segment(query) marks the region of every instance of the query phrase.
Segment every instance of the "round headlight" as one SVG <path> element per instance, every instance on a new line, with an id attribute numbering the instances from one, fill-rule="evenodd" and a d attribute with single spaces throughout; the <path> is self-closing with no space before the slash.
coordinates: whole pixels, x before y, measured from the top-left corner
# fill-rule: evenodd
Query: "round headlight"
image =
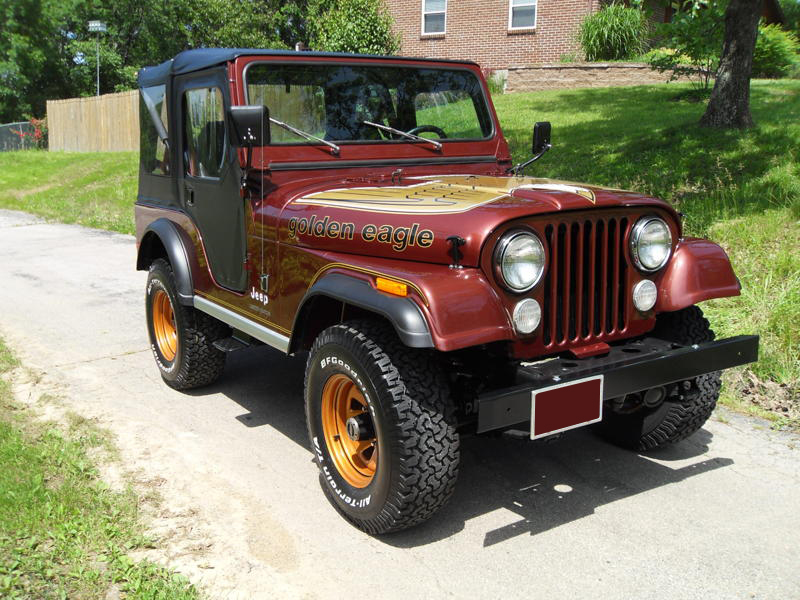
<path id="1" fill-rule="evenodd" d="M 494 257 L 495 271 L 501 283 L 511 291 L 518 293 L 524 292 L 534 287 L 540 280 L 544 271 L 545 261 L 545 250 L 539 238 L 532 233 L 525 231 L 516 231 L 505 235 L 497 244 Z"/>
<path id="2" fill-rule="evenodd" d="M 632 257 L 634 262 L 639 269 L 649 272 L 657 271 L 665 265 L 670 256 L 672 239 L 669 227 L 662 219 L 655 217 L 644 217 L 638 221 L 631 232 L 630 243 Z"/>

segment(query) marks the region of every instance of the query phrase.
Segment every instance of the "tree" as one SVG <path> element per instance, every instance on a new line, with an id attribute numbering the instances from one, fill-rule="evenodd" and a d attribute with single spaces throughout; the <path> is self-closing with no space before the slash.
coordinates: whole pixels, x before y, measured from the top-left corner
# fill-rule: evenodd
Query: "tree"
<path id="1" fill-rule="evenodd" d="M 312 0 L 309 13 L 310 44 L 313 49 L 334 52 L 350 52 L 370 54 L 395 54 L 399 48 L 399 40 L 392 30 L 393 19 L 387 12 L 382 0 Z"/>
<path id="2" fill-rule="evenodd" d="M 287 2 L 275 0 L 6 0 L 0 6 L 0 122 L 20 120 L 29 115 L 44 116 L 46 100 L 91 95 L 95 93 L 96 43 L 100 43 L 100 93 L 130 89 L 136 86 L 136 73 L 142 66 L 157 64 L 188 48 L 216 46 L 286 48 L 281 36 L 292 37 L 293 33 L 285 27 L 287 4 L 297 8 L 306 4 L 306 0 Z M 88 32 L 88 20 L 100 20 L 107 24 L 108 32 L 98 36 Z"/>
<path id="3" fill-rule="evenodd" d="M 745 128 L 754 126 L 749 107 L 751 73 L 762 0 L 730 0 L 725 13 L 725 34 L 722 56 L 715 83 L 706 111 L 699 123 L 703 126 L 724 128 L 731 127 Z"/>
<path id="4" fill-rule="evenodd" d="M 73 7 L 73 3 L 68 0 L 61 2 L 34 0 L 15 0 L 4 3 L 0 9 L 0 122 L 17 121 L 32 115 L 43 115 L 45 99 L 56 97 L 66 97 L 61 93 L 74 91 L 69 73 L 73 63 L 63 61 L 63 50 L 69 42 L 68 38 L 60 32 L 58 26 Z"/>

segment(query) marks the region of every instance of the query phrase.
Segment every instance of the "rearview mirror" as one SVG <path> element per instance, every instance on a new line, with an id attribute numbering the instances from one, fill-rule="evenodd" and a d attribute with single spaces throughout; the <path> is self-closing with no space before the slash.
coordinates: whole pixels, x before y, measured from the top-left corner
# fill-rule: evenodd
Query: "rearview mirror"
<path id="1" fill-rule="evenodd" d="M 533 131 L 532 152 L 535 155 L 539 154 L 546 150 L 550 146 L 551 138 L 551 122 L 537 122 L 534 127 Z"/>
<path id="2" fill-rule="evenodd" d="M 231 134 L 233 145 L 240 147 L 258 147 L 270 144 L 270 129 L 269 112 L 266 106 L 261 105 L 230 106 L 229 115 L 233 126 Z"/>

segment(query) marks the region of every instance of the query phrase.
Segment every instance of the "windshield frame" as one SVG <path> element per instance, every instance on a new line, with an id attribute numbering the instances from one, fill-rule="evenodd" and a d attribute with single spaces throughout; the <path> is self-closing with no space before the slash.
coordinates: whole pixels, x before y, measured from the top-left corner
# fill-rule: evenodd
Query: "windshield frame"
<path id="1" fill-rule="evenodd" d="M 496 117 L 484 80 L 476 74 L 474 69 L 464 65 L 457 64 L 442 66 L 435 64 L 426 64 L 414 63 L 410 64 L 396 63 L 388 59 L 380 60 L 371 59 L 361 60 L 336 59 L 332 60 L 279 60 L 257 59 L 248 62 L 243 66 L 241 79 L 244 98 L 244 104 L 249 104 L 248 79 L 248 70 L 255 65 L 281 65 L 296 66 L 298 62 L 305 65 L 324 66 L 354 66 L 370 68 L 390 67 L 402 69 L 452 71 L 458 71 L 467 72 L 477 79 L 480 90 L 480 97 L 484 104 L 485 110 L 491 126 L 489 132 L 485 137 L 473 138 L 430 138 L 444 145 L 450 144 L 488 142 L 494 139 L 498 132 Z M 385 140 L 329 140 L 340 146 L 376 146 L 406 145 L 412 143 L 409 139 Z M 270 147 L 300 147 L 312 145 L 310 141 L 270 143 Z M 296 126 L 296 124 L 288 123 L 289 125 Z M 422 142 L 413 142 L 417 144 Z"/>

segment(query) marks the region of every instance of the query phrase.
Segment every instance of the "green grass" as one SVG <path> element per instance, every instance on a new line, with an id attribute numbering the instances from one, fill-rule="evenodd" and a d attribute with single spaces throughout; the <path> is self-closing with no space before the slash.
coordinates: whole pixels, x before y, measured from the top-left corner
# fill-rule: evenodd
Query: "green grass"
<path id="1" fill-rule="evenodd" d="M 0 207 L 25 211 L 53 220 L 126 233 L 134 233 L 133 201 L 136 197 L 138 180 L 138 153 L 130 152 L 108 153 L 72 153 L 27 151 L 23 152 L 0 152 Z"/>
<path id="2" fill-rule="evenodd" d="M 0 339 L 0 598 L 17 599 L 73 598 L 103 599 L 111 589 L 128 598 L 181 600 L 197 598 L 197 592 L 184 577 L 152 563 L 130 559 L 129 552 L 148 545 L 137 517 L 137 500 L 132 491 L 120 492 L 111 490 L 99 480 L 96 468 L 88 453 L 96 453 L 110 444 L 107 434 L 79 417 L 72 417 L 66 430 L 34 420 L 13 401 L 9 385 L 2 377 L 17 364 L 13 356 Z"/>

